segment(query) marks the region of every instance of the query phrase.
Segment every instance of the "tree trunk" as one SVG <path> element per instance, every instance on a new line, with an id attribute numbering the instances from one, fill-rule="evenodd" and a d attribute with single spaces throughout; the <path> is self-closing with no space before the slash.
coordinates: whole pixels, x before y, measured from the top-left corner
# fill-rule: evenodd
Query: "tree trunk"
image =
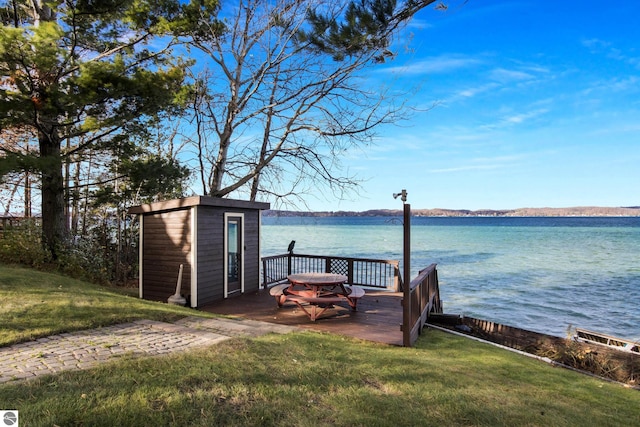
<path id="1" fill-rule="evenodd" d="M 42 163 L 42 226 L 43 244 L 45 248 L 49 250 L 54 258 L 58 258 L 56 250 L 64 240 L 66 234 L 65 219 L 65 210 L 62 165 L 60 141 L 55 131 L 47 133 L 40 131 L 38 135 L 40 146 L 40 152 Z"/>
<path id="2" fill-rule="evenodd" d="M 32 215 L 31 194 L 31 180 L 30 173 L 28 170 L 25 174 L 24 197 L 24 216 L 30 219 Z"/>
<path id="3" fill-rule="evenodd" d="M 40 152 L 40 167 L 42 178 L 41 201 L 42 229 L 43 247 L 49 251 L 55 260 L 57 257 L 57 249 L 63 241 L 66 233 L 65 220 L 64 181 L 61 154 L 61 142 L 57 129 L 57 122 L 54 115 L 38 112 L 36 116 L 36 126 L 38 130 L 38 136 Z M 51 22 L 56 19 L 56 15 L 49 3 L 43 0 L 32 0 L 30 3 L 32 16 L 34 20 L 33 26 L 37 27 L 43 22 Z M 39 100 L 43 105 L 47 97 L 47 70 L 37 70 L 36 76 L 33 82 L 33 100 Z M 41 107 L 36 103 L 38 111 Z"/>
<path id="4" fill-rule="evenodd" d="M 80 210 L 80 198 L 81 168 L 79 163 L 75 163 L 74 182 L 74 189 L 72 194 L 72 198 L 71 221 L 71 232 L 73 236 L 78 236 L 78 226 Z"/>
<path id="5" fill-rule="evenodd" d="M 70 177 L 71 163 L 71 158 L 65 155 L 63 176 L 64 188 L 63 198 L 64 204 L 64 218 L 71 218 L 71 209 L 70 203 L 71 199 L 70 188 L 71 175 Z M 71 143 L 70 138 L 66 138 L 66 150 L 68 153 L 71 149 Z M 70 225 L 68 221 L 65 221 L 65 231 L 68 235 L 70 231 Z"/>
<path id="6" fill-rule="evenodd" d="M 231 123 L 232 119 L 228 118 L 224 131 L 220 136 L 219 148 L 210 185 L 210 195 L 214 197 L 222 197 L 226 194 L 221 194 L 220 191 L 222 188 L 223 179 L 226 172 L 226 168 L 228 156 L 228 151 L 231 140 L 232 130 Z M 233 117 L 233 114 L 229 112 L 229 117 Z"/>

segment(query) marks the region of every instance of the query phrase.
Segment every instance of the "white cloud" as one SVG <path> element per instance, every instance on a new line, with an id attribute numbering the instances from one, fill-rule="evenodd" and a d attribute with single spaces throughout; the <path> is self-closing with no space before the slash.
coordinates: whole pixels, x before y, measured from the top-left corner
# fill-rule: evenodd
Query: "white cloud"
<path id="1" fill-rule="evenodd" d="M 636 76 L 627 76 L 629 77 L 606 80 L 595 82 L 589 87 L 586 88 L 579 93 L 580 96 L 590 96 L 594 94 L 601 94 L 603 93 L 609 95 L 613 93 L 631 93 L 640 91 L 640 78 Z"/>
<path id="2" fill-rule="evenodd" d="M 458 100 L 462 98 L 471 98 L 490 91 L 495 89 L 499 87 L 499 85 L 495 83 L 488 83 L 483 85 L 462 89 L 456 92 L 448 101 L 451 102 Z"/>
<path id="3" fill-rule="evenodd" d="M 607 89 L 609 89 L 617 92 L 638 91 L 640 88 L 640 79 L 636 76 L 630 76 L 623 79 L 616 79 L 612 81 L 607 85 Z"/>
<path id="4" fill-rule="evenodd" d="M 441 56 L 429 58 L 402 66 L 389 67 L 381 70 L 381 72 L 388 73 L 398 73 L 404 75 L 435 74 L 442 73 L 448 73 L 459 70 L 474 67 L 482 63 L 482 61 L 474 57 L 459 55 L 441 55 Z"/>
<path id="5" fill-rule="evenodd" d="M 434 27 L 432 26 L 434 25 L 430 23 L 425 19 L 419 19 L 413 18 L 408 25 L 408 28 L 413 29 L 418 29 L 422 30 L 430 28 Z"/>
<path id="6" fill-rule="evenodd" d="M 543 115 L 548 113 L 550 110 L 546 108 L 541 108 L 533 110 L 527 112 L 515 113 L 507 115 L 504 115 L 498 119 L 495 123 L 484 125 L 480 128 L 488 131 L 502 129 L 516 125 L 521 125 L 531 121 Z"/>
<path id="7" fill-rule="evenodd" d="M 451 173 L 468 171 L 477 170 L 484 170 L 495 169 L 497 166 L 483 165 L 468 165 L 466 166 L 452 167 L 450 168 L 434 169 L 429 172 L 434 173 Z"/>
<path id="8" fill-rule="evenodd" d="M 607 58 L 612 60 L 626 63 L 640 69 L 640 59 L 637 55 L 635 49 L 628 52 L 626 52 L 619 48 L 613 46 L 612 43 L 598 39 L 586 39 L 581 42 L 592 54 L 603 55 Z"/>
<path id="9" fill-rule="evenodd" d="M 485 157 L 480 158 L 470 159 L 468 163 L 464 165 L 457 166 L 446 168 L 434 169 L 429 172 L 433 173 L 450 173 L 470 171 L 495 170 L 504 168 L 508 166 L 513 166 L 514 163 L 523 159 L 524 155 L 513 155 L 509 156 Z"/>
<path id="10" fill-rule="evenodd" d="M 534 75 L 527 72 L 515 70 L 509 70 L 502 68 L 498 68 L 490 71 L 490 78 L 499 82 L 503 84 L 520 81 L 530 80 L 535 78 Z"/>
<path id="11" fill-rule="evenodd" d="M 602 49 L 605 49 L 612 45 L 611 44 L 611 43 L 595 38 L 591 38 L 593 39 L 586 39 L 582 40 L 582 44 L 586 47 L 594 51 Z"/>
<path id="12" fill-rule="evenodd" d="M 537 117 L 546 113 L 550 110 L 547 109 L 540 109 L 532 111 L 526 113 L 522 113 L 510 116 L 503 119 L 506 123 L 520 124 L 531 119 L 537 118 Z"/>

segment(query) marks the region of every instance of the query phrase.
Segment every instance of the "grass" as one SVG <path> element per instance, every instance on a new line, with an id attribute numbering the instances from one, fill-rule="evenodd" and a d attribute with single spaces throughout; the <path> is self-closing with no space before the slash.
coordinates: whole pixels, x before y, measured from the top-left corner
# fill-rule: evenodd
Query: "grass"
<path id="1" fill-rule="evenodd" d="M 111 288 L 95 285 L 63 276 L 19 267 L 11 267 L 0 264 L 0 299 L 1 303 L 0 316 L 0 347 L 60 333 L 97 327 L 143 319 L 166 321 L 172 321 L 189 315 L 210 316 L 209 314 L 173 305 L 153 303 L 131 296 L 131 292 L 121 288 Z"/>
<path id="2" fill-rule="evenodd" d="M 430 425 L 453 426 L 579 426 L 586 425 L 615 426 L 640 425 L 640 392 L 571 371 L 553 367 L 538 361 L 488 345 L 434 330 L 426 330 L 414 348 L 393 347 L 325 334 L 305 332 L 226 341 L 217 345 L 176 355 L 151 358 L 126 358 L 86 371 L 68 372 L 27 381 L 0 385 L 0 409 L 19 409 L 21 425 L 35 426 L 112 425 L 161 426 L 271 426 L 415 426 Z M 133 298 L 112 294 L 120 306 L 139 302 Z M 31 275 L 32 271 L 13 269 L 13 275 Z M 8 269 L 0 267 L 0 281 Z M 55 283 L 63 278 L 56 276 L 47 279 Z M 73 293 L 83 293 L 79 283 Z M 98 299 L 93 309 L 102 311 Z M 0 297 L 6 301 L 3 284 Z M 46 306 L 47 292 L 42 297 Z M 167 304 L 155 304 L 167 309 Z"/>

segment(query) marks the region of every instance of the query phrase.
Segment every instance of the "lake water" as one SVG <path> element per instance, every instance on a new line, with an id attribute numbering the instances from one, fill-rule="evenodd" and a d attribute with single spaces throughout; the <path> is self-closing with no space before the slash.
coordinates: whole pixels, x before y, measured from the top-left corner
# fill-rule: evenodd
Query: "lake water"
<path id="1" fill-rule="evenodd" d="M 564 337 L 572 327 L 581 327 L 640 342 L 640 217 L 555 218 L 471 217 L 454 218 L 414 217 L 411 221 L 411 255 L 412 279 L 418 270 L 437 262 L 441 295 L 446 313 L 461 314 Z M 285 254 L 290 241 L 296 240 L 295 252 L 300 254 L 327 255 L 402 260 L 403 232 L 401 218 L 383 217 L 263 217 L 262 256 Z"/>

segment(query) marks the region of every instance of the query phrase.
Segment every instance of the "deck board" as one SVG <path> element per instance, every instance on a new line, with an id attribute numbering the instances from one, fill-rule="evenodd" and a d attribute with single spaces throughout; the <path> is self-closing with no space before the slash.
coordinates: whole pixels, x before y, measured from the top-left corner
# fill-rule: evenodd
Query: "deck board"
<path id="1" fill-rule="evenodd" d="M 402 322 L 402 293 L 372 290 L 367 290 L 365 295 L 359 301 L 355 312 L 351 310 L 346 302 L 342 305 L 335 305 L 314 322 L 298 307 L 293 303 L 287 303 L 282 308 L 278 308 L 274 297 L 270 296 L 268 290 L 261 290 L 256 292 L 243 294 L 210 304 L 201 309 L 204 311 L 293 326 L 311 330 L 332 333 L 375 342 L 394 345 L 402 345 L 402 333 L 400 329 Z"/>

